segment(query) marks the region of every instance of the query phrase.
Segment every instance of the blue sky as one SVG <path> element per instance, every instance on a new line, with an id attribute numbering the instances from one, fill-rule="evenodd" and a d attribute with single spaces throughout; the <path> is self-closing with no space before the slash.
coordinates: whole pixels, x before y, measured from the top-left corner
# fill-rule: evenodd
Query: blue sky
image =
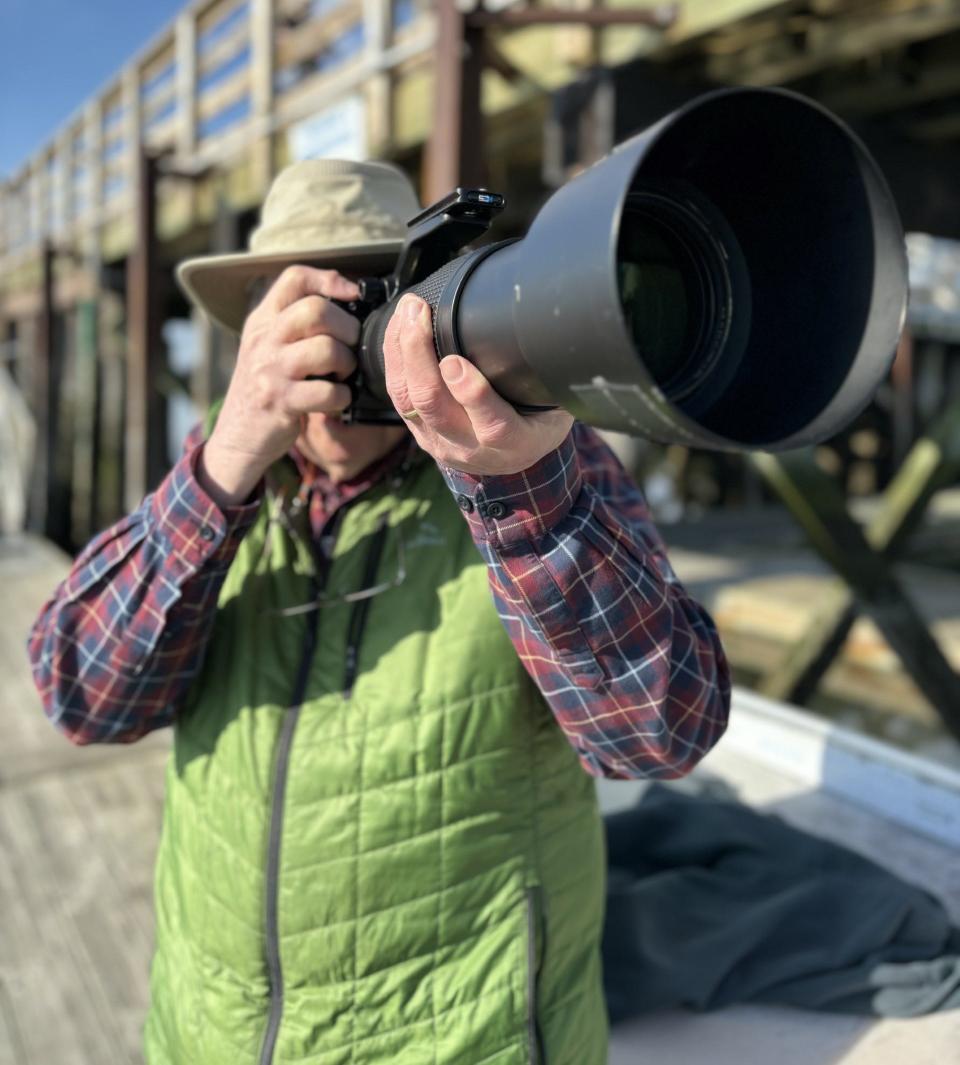
<path id="1" fill-rule="evenodd" d="M 184 0 L 0 0 L 0 179 L 10 175 L 72 115 L 187 4 Z"/>

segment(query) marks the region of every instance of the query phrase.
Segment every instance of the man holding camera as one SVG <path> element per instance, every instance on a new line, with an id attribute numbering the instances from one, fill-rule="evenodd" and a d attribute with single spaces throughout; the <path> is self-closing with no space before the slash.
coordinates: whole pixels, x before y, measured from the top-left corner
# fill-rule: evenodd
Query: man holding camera
<path id="1" fill-rule="evenodd" d="M 677 777 L 691 769 L 724 732 L 729 701 L 729 674 L 713 623 L 675 578 L 640 492 L 594 431 L 560 410 L 522 416 L 460 355 L 436 359 L 429 306 L 408 295 L 391 318 L 385 349 L 388 391 L 405 425 L 342 424 L 359 325 L 338 302 L 356 298 L 354 277 L 390 272 L 418 202 L 404 175 L 385 164 L 309 161 L 286 169 L 272 185 L 248 253 L 194 260 L 179 271 L 188 294 L 217 320 L 241 333 L 237 363 L 225 398 L 189 436 L 178 464 L 139 508 L 90 542 L 40 615 L 29 638 L 34 674 L 49 718 L 76 743 L 131 742 L 154 728 L 174 726 L 156 878 L 157 942 L 145 1039 L 149 1065 L 311 1063 L 315 1065 L 605 1065 L 607 1025 L 599 966 L 605 875 L 603 832 L 591 777 Z"/>

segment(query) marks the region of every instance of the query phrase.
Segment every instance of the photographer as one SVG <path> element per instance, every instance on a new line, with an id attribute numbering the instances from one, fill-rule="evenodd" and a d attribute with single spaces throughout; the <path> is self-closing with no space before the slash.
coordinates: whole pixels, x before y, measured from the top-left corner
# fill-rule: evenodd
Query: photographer
<path id="1" fill-rule="evenodd" d="M 28 648 L 47 716 L 75 743 L 130 742 L 161 726 L 175 728 L 156 878 L 157 940 L 145 1037 L 149 1065 L 277 1062 L 604 1065 L 607 1025 L 599 967 L 605 872 L 603 833 L 591 777 L 677 777 L 691 769 L 723 733 L 730 698 L 727 667 L 713 623 L 676 580 L 640 492 L 596 433 L 561 410 L 521 416 L 459 355 L 436 361 L 429 306 L 408 295 L 390 321 L 385 348 L 388 391 L 405 426 L 342 424 L 359 323 L 335 302 L 358 295 L 350 276 L 389 270 L 418 205 L 405 176 L 384 164 L 311 161 L 292 166 L 275 179 L 248 253 L 196 261 L 180 271 L 190 295 L 218 321 L 241 332 L 238 360 L 225 399 L 190 435 L 177 465 L 139 508 L 90 542 L 35 623 Z"/>

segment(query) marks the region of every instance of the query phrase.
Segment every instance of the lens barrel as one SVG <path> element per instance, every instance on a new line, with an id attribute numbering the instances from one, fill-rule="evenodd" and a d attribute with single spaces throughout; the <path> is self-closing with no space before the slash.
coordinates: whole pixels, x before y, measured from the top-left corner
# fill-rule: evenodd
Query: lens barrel
<path id="1" fill-rule="evenodd" d="M 902 228 L 886 183 L 866 149 L 844 124 L 817 104 L 786 90 L 730 89 L 702 96 L 624 143 L 555 193 L 541 209 L 523 240 L 468 252 L 416 287 L 433 308 L 438 353 L 459 352 L 474 361 L 500 394 L 524 410 L 560 405 L 591 425 L 711 449 L 800 447 L 834 435 L 867 404 L 892 362 L 906 308 L 907 270 Z M 389 306 L 366 323 L 361 360 L 371 380 L 382 374 L 382 338 Z"/>

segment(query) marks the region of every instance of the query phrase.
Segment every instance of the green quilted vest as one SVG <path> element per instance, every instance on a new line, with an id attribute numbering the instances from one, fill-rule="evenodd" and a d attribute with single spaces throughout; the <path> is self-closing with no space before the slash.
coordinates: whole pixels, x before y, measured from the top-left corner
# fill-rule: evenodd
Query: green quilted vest
<path id="1" fill-rule="evenodd" d="M 606 1065 L 607 1027 L 599 953 L 604 904 L 605 852 L 594 787 L 518 658 L 494 609 L 485 566 L 433 461 L 421 454 L 401 476 L 386 480 L 342 508 L 331 561 L 325 572 L 314 552 L 305 512 L 289 505 L 298 485 L 295 467 L 286 457 L 271 469 L 267 496 L 226 577 L 205 662 L 175 726 L 156 876 L 156 944 L 145 1043 L 151 1065 Z M 283 617 L 270 611 L 307 602 L 321 589 L 334 600 L 320 609 Z M 384 582 L 380 595 L 350 602 L 337 597 Z"/>

